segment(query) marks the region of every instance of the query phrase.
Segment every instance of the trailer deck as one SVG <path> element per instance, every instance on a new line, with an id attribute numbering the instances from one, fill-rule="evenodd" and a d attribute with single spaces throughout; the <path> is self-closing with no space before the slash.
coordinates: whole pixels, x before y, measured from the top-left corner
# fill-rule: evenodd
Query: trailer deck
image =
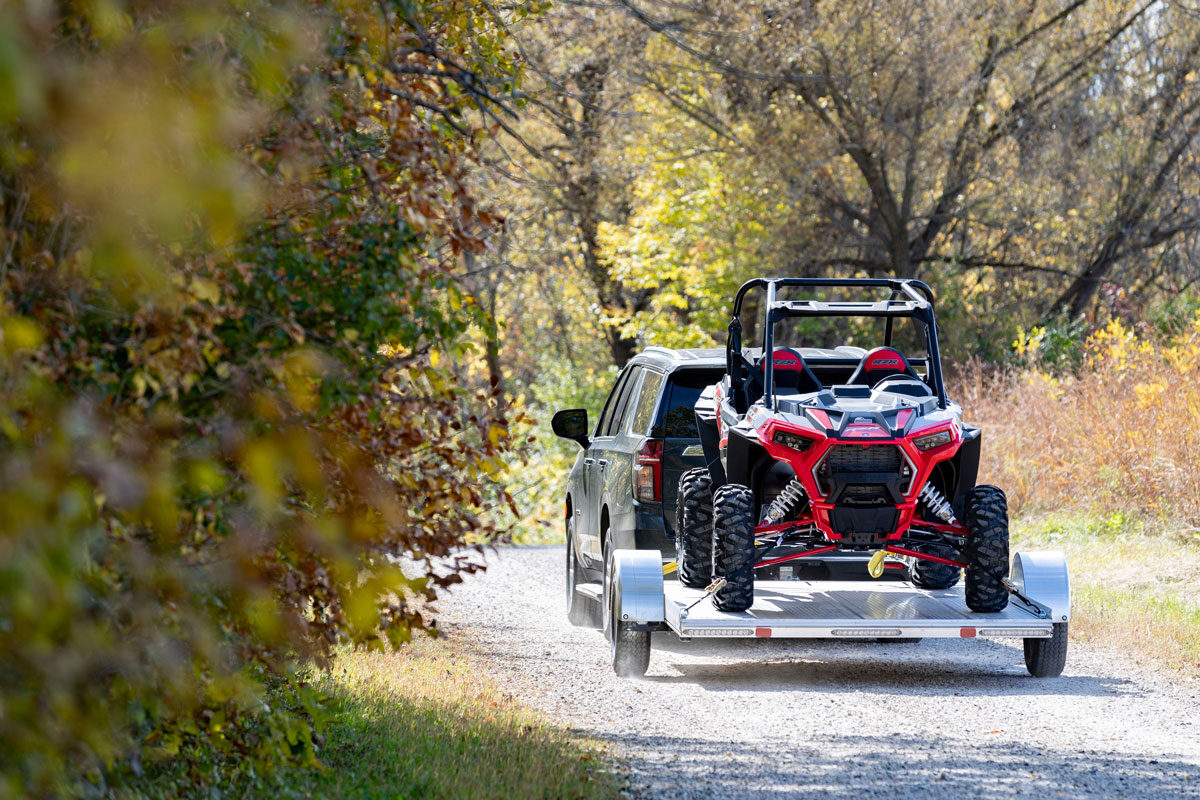
<path id="1" fill-rule="evenodd" d="M 716 611 L 704 590 L 687 588 L 675 581 L 664 581 L 664 622 L 680 637 L 835 638 L 968 638 L 979 637 L 1049 638 L 1053 631 L 1053 622 L 1040 608 L 1014 595 L 1003 612 L 979 614 L 967 609 L 961 587 L 938 591 L 918 591 L 903 583 L 869 583 L 861 581 L 813 581 L 793 580 L 756 582 L 754 606 L 743 612 Z"/>
<path id="2" fill-rule="evenodd" d="M 577 586 L 575 590 L 597 596 L 615 670 L 621 676 L 643 676 L 650 661 L 651 631 L 670 631 L 682 638 L 830 638 L 834 639 L 1015 638 L 1023 641 L 1027 669 L 1036 677 L 1059 676 L 1065 664 L 1070 613 L 1070 587 L 1066 560 L 1060 551 L 1015 553 L 1005 585 L 1010 597 L 1004 610 L 993 613 L 973 612 L 967 607 L 962 586 L 943 590 L 920 590 L 903 581 L 767 580 L 755 582 L 753 606 L 742 612 L 722 612 L 713 607 L 711 590 L 689 588 L 674 580 L 664 580 L 662 555 L 659 551 L 619 550 L 613 554 L 603 587 Z"/>

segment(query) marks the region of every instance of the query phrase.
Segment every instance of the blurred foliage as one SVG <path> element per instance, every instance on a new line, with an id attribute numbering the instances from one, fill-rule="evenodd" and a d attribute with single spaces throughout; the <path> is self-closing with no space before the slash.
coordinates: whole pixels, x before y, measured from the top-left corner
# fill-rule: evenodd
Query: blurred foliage
<path id="1" fill-rule="evenodd" d="M 473 357 L 471 339 L 496 324 L 455 273 L 462 259 L 485 251 L 502 218 L 477 200 L 467 181 L 479 147 L 516 102 L 520 63 L 504 27 L 536 6 L 503 11 L 466 0 L 436 3 L 276 0 L 165 2 L 96 0 L 73 3 L 12 2 L 0 9 L 0 167 L 3 324 L 0 328 L 0 629 L 0 797 L 134 794 L 148 762 L 177 760 L 175 795 L 199 792 L 212 780 L 320 759 L 321 702 L 303 680 L 305 663 L 322 662 L 336 645 L 397 643 L 431 623 L 421 606 L 468 568 L 460 545 L 501 535 L 490 509 L 513 502 L 498 480 L 514 456 L 514 429 L 528 422 L 497 392 L 493 378 L 462 380 L 451 367 Z"/>

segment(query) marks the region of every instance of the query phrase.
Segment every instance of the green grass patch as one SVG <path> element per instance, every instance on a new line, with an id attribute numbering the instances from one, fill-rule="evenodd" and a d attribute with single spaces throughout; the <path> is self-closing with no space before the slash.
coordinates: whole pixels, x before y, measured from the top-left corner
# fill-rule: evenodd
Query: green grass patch
<path id="1" fill-rule="evenodd" d="M 553 726 L 486 678 L 471 661 L 461 658 L 444 641 L 420 640 L 394 653 L 351 652 L 339 656 L 332 670 L 318 678 L 316 688 L 330 697 L 329 716 L 318 751 L 319 767 L 285 767 L 265 775 L 241 775 L 220 785 L 205 787 L 191 796 L 272 800 L 332 800 L 337 797 L 370 800 L 553 798 L 604 800 L 617 797 L 620 789 L 602 746 Z M 161 774 L 126 796 L 163 797 L 154 784 L 166 782 L 178 787 L 179 776 Z"/>
<path id="2" fill-rule="evenodd" d="M 1149 522 L 1118 511 L 1109 514 L 1063 513 L 1013 521 L 1013 550 L 1059 549 L 1065 552 L 1071 573 L 1073 601 L 1072 637 L 1119 649 L 1140 661 L 1149 661 L 1200 677 L 1200 578 L 1195 569 L 1200 549 L 1190 532 L 1171 532 L 1153 520 Z"/>

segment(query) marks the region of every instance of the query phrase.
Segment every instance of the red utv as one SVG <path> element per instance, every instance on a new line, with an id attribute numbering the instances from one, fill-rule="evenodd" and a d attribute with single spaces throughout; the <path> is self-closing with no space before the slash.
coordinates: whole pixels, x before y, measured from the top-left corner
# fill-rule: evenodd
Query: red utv
<path id="1" fill-rule="evenodd" d="M 755 279 L 737 292 L 727 340 L 725 377 L 703 393 L 695 411 L 707 467 L 689 471 L 680 478 L 676 543 L 679 580 L 688 587 L 714 587 L 713 605 L 723 611 L 744 611 L 753 604 L 755 572 L 822 553 L 874 551 L 870 572 L 877 578 L 886 567 L 897 568 L 917 588 L 933 590 L 954 587 L 965 569 L 965 600 L 973 612 L 996 612 L 1007 605 L 1008 527 L 1005 493 L 993 486 L 975 486 L 980 454 L 980 430 L 963 424 L 959 406 L 945 398 L 932 290 L 921 281 L 890 279 Z M 754 324 L 761 327 L 761 347 L 743 347 L 742 307 L 754 307 Z M 828 343 L 832 335 L 879 345 L 866 349 L 852 345 L 812 347 L 808 343 Z M 869 291 L 878 299 L 840 300 L 848 291 L 858 297 Z"/>

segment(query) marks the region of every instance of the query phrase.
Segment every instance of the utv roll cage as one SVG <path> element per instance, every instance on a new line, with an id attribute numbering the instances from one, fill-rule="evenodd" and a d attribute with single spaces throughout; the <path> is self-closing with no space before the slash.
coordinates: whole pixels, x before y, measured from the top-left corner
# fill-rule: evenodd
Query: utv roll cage
<path id="1" fill-rule="evenodd" d="M 726 350 L 727 370 L 734 386 L 740 386 L 745 378 L 742 370 L 751 366 L 742 353 L 741 337 L 742 333 L 741 314 L 743 301 L 751 290 L 766 287 L 766 309 L 763 342 L 765 365 L 763 401 L 767 408 L 773 408 L 775 403 L 773 358 L 767 356 L 774 351 L 774 325 L 783 319 L 801 317 L 878 317 L 886 319 L 884 345 L 891 346 L 893 334 L 893 319 L 910 318 L 923 324 L 926 352 L 925 359 L 912 359 L 915 364 L 927 366 L 927 376 L 940 408 L 947 406 L 941 365 L 932 289 L 926 283 L 913 279 L 871 278 L 758 278 L 746 282 L 739 289 L 735 299 Z M 776 300 L 777 290 L 783 287 L 844 288 L 884 288 L 892 290 L 888 300 L 860 302 L 850 301 Z"/>

